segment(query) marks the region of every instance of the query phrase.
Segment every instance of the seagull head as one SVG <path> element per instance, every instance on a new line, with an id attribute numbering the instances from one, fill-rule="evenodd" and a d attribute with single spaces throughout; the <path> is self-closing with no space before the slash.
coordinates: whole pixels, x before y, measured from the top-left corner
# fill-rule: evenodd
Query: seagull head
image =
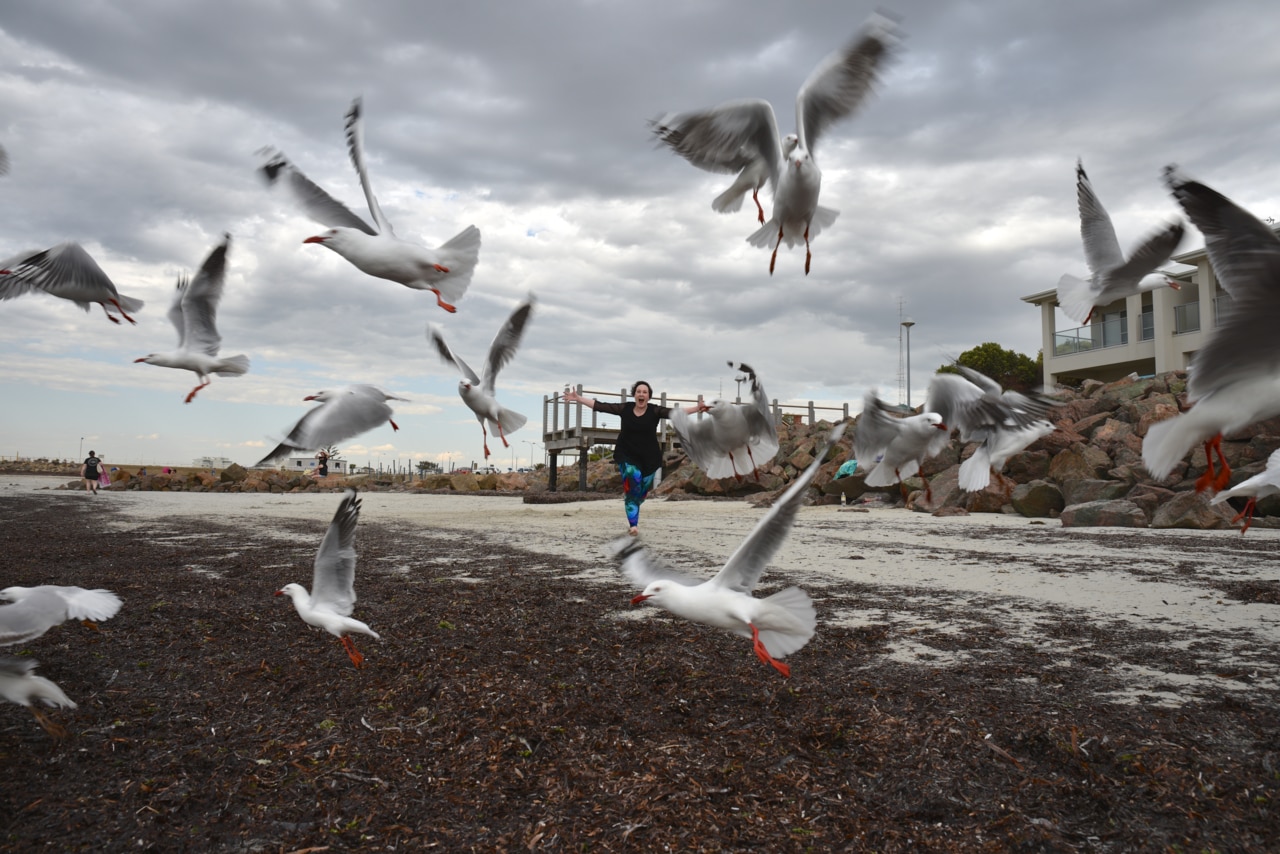
<path id="1" fill-rule="evenodd" d="M 792 153 L 797 147 L 799 143 L 798 135 L 793 133 L 784 136 L 781 143 L 782 147 L 783 156 L 789 158 Z"/>
<path id="2" fill-rule="evenodd" d="M 134 360 L 134 363 L 146 363 L 153 364 L 158 354 L 152 353 Z"/>
<path id="3" fill-rule="evenodd" d="M 338 229 L 330 229 L 322 234 L 309 237 L 303 241 L 304 245 L 313 243 L 320 244 L 326 244 L 338 237 Z"/>
<path id="4" fill-rule="evenodd" d="M 301 586 L 295 583 L 289 583 L 280 589 L 274 592 L 274 596 L 287 595 L 294 599 L 298 594 L 305 594 L 306 592 Z"/>
<path id="5" fill-rule="evenodd" d="M 472 384 L 467 380 L 464 379 L 459 381 L 458 385 L 459 393 L 464 394 L 472 389 Z"/>
<path id="6" fill-rule="evenodd" d="M 323 390 L 312 395 L 309 395 L 303 398 L 304 401 L 317 401 L 324 402 L 332 399 L 336 396 L 336 392 L 329 390 Z"/>
<path id="7" fill-rule="evenodd" d="M 931 412 L 929 413 L 925 413 L 926 419 L 930 425 L 944 432 L 949 429 L 940 414 Z"/>
<path id="8" fill-rule="evenodd" d="M 655 604 L 660 604 L 667 592 L 671 582 L 660 580 L 651 583 L 646 587 L 642 593 L 632 598 L 631 603 L 637 605 L 650 599 L 656 599 Z"/>

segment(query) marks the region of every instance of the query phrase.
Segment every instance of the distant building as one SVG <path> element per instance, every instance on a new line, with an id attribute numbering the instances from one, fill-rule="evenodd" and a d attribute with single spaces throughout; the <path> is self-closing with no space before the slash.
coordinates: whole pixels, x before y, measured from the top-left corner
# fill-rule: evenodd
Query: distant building
<path id="1" fill-rule="evenodd" d="M 1195 352 L 1208 341 L 1231 299 L 1218 283 L 1204 248 L 1174 256 L 1172 262 L 1191 268 L 1178 272 L 1160 271 L 1181 285 L 1180 290 L 1164 287 L 1095 308 L 1089 325 L 1060 331 L 1055 327 L 1056 288 L 1023 297 L 1023 301 L 1038 306 L 1041 311 L 1043 363 L 1043 380 L 1046 390 L 1058 384 L 1077 385 L 1086 378 L 1109 382 L 1133 373 L 1143 376 L 1186 368 Z"/>
<path id="2" fill-rule="evenodd" d="M 216 457 L 204 456 L 206 457 L 195 458 L 192 463 L 192 467 L 204 469 L 224 469 L 234 464 L 233 460 L 223 457 Z"/>
<path id="3" fill-rule="evenodd" d="M 314 470 L 318 462 L 313 454 L 305 456 L 297 455 L 288 457 L 280 466 L 281 470 L 296 471 L 309 471 Z M 329 457 L 328 466 L 330 474 L 344 474 L 355 473 L 355 464 L 336 457 Z"/>

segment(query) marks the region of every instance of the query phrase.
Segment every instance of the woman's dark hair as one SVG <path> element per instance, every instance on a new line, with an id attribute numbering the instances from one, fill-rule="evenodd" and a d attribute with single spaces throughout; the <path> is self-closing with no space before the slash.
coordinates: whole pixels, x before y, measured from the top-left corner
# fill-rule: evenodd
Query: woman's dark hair
<path id="1" fill-rule="evenodd" d="M 649 390 L 650 396 L 652 397 L 653 392 L 651 384 L 643 380 L 638 380 L 632 385 L 630 392 L 633 398 L 639 385 L 645 385 Z"/>

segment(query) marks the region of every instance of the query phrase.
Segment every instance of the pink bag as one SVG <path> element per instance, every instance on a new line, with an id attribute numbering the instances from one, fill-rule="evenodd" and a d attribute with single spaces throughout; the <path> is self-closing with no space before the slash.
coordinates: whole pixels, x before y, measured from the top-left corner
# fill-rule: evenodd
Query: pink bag
<path id="1" fill-rule="evenodd" d="M 100 486 L 105 487 L 109 487 L 111 483 L 110 478 L 107 472 L 104 471 L 100 473 L 99 480 Z"/>

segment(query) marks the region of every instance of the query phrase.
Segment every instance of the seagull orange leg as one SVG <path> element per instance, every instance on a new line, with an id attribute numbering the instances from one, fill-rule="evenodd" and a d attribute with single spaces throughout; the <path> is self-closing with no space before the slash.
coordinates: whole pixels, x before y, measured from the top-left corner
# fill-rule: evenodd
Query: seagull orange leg
<path id="1" fill-rule="evenodd" d="M 36 720 L 39 724 L 49 735 L 58 740 L 65 739 L 68 734 L 67 730 L 44 715 L 37 707 L 33 705 L 28 707 L 32 712 Z"/>
<path id="2" fill-rule="evenodd" d="M 758 199 L 758 191 L 753 189 L 752 193 L 753 199 L 758 209 L 758 221 L 762 226 L 765 222 L 765 218 L 762 206 Z"/>
<path id="3" fill-rule="evenodd" d="M 1227 487 L 1229 483 L 1231 473 L 1231 469 L 1224 456 L 1221 449 L 1221 438 L 1220 435 L 1214 444 L 1220 464 L 1218 475 L 1213 484 L 1214 492 L 1221 491 Z"/>
<path id="4" fill-rule="evenodd" d="M 1256 497 L 1250 497 L 1247 501 L 1245 507 L 1231 520 L 1232 524 L 1244 518 L 1244 524 L 1241 530 L 1242 535 L 1249 529 L 1256 507 Z"/>
<path id="5" fill-rule="evenodd" d="M 353 642 L 349 636 L 343 634 L 339 639 L 349 656 L 355 667 L 359 668 L 363 667 L 364 656 L 357 650 Z"/>
<path id="6" fill-rule="evenodd" d="M 487 461 L 490 455 L 490 450 L 487 444 L 487 431 L 482 420 L 482 431 L 484 452 L 484 456 Z"/>
<path id="7" fill-rule="evenodd" d="M 752 624 L 748 624 L 752 631 L 753 647 L 755 653 L 761 662 L 769 665 L 773 667 L 785 677 L 790 678 L 790 669 L 788 665 L 773 658 L 760 640 L 757 628 Z"/>
<path id="8" fill-rule="evenodd" d="M 806 226 L 804 237 L 806 249 L 805 270 L 805 274 L 808 275 L 810 271 L 811 254 L 809 244 L 809 228 Z"/>
<path id="9" fill-rule="evenodd" d="M 188 394 L 184 402 L 189 404 L 194 399 L 198 391 L 211 384 L 210 378 L 206 378 Z"/>
<path id="10" fill-rule="evenodd" d="M 126 313 L 117 300 L 111 298 L 110 302 L 117 308 L 121 315 L 126 320 L 131 324 L 136 325 L 136 321 Z"/>
<path id="11" fill-rule="evenodd" d="M 114 316 L 108 311 L 105 303 L 98 303 L 104 308 L 104 313 L 109 321 L 118 325 L 120 322 L 120 320 Z"/>
<path id="12" fill-rule="evenodd" d="M 776 258 L 781 241 L 783 238 L 783 229 L 781 225 L 779 227 L 778 238 L 772 253 L 769 269 L 770 275 L 774 273 Z"/>
<path id="13" fill-rule="evenodd" d="M 1221 488 L 1216 486 L 1221 474 L 1215 474 L 1215 470 L 1212 456 L 1213 448 L 1217 449 L 1219 459 L 1226 470 L 1226 475 L 1229 479 L 1230 471 L 1226 466 L 1226 462 L 1222 455 L 1220 446 L 1221 440 L 1221 433 L 1203 444 L 1206 457 L 1207 470 L 1195 481 L 1196 492 L 1201 492 L 1212 487 L 1216 490 Z"/>
<path id="14" fill-rule="evenodd" d="M 436 295 L 438 306 L 450 313 L 456 313 L 456 307 L 444 301 L 439 290 L 432 288 L 431 291 Z M 442 268 L 436 267 L 447 274 L 447 269 Z"/>
<path id="15" fill-rule="evenodd" d="M 504 447 L 510 447 L 508 442 L 505 438 L 505 433 L 500 422 L 498 422 L 500 439 L 502 440 Z"/>
<path id="16" fill-rule="evenodd" d="M 389 422 L 391 426 L 392 426 L 394 431 L 398 431 L 400 429 L 396 423 L 391 419 L 389 419 Z"/>

